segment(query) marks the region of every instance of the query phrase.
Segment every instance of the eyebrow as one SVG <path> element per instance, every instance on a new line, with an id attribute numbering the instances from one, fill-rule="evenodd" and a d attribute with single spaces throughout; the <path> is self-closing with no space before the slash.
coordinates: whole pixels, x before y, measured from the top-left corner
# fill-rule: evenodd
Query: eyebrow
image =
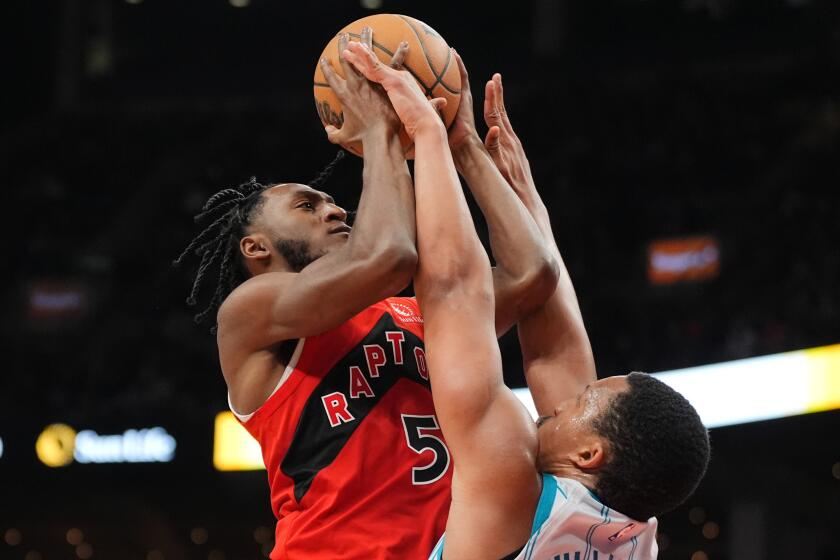
<path id="1" fill-rule="evenodd" d="M 331 204 L 335 204 L 334 198 L 324 192 L 300 188 L 292 195 L 295 197 L 303 197 L 311 201 L 325 201 Z"/>

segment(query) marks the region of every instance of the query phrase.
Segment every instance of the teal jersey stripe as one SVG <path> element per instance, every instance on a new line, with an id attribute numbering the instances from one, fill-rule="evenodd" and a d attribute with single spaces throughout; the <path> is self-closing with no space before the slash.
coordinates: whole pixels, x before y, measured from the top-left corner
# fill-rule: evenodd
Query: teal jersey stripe
<path id="1" fill-rule="evenodd" d="M 558 490 L 566 497 L 566 495 L 558 485 L 556 478 L 551 475 L 543 473 L 542 478 L 543 485 L 532 526 L 531 537 L 526 546 L 525 560 L 530 560 L 543 525 L 549 517 L 553 508 Z"/>
<path id="2" fill-rule="evenodd" d="M 556 498 L 556 494 L 558 487 L 555 477 L 551 475 L 543 473 L 542 477 L 543 481 L 543 488 L 539 500 L 532 527 L 531 534 L 536 533 L 549 517 L 553 507 Z"/>

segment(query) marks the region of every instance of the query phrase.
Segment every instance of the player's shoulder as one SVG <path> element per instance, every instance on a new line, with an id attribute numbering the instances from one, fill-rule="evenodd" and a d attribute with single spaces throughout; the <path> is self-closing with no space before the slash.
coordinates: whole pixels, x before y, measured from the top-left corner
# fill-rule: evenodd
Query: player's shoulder
<path id="1" fill-rule="evenodd" d="M 294 280 L 298 273 L 290 272 L 267 272 L 249 278 L 234 288 L 222 302 L 217 313 L 217 322 L 221 328 L 223 324 L 236 323 L 244 319 L 251 320 L 255 315 L 270 309 L 269 303 L 276 297 L 277 293 Z"/>

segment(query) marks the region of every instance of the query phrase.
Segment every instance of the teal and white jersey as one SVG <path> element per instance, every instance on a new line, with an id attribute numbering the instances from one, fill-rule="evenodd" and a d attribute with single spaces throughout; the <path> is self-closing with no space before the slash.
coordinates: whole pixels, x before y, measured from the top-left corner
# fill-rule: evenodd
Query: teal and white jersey
<path id="1" fill-rule="evenodd" d="M 645 522 L 634 520 L 602 504 L 591 491 L 575 480 L 543 474 L 543 489 L 538 503 L 530 539 L 514 560 L 656 560 L 658 552 L 656 538 L 657 519 L 651 518 Z M 429 560 L 441 560 L 445 537 L 441 537 Z"/>

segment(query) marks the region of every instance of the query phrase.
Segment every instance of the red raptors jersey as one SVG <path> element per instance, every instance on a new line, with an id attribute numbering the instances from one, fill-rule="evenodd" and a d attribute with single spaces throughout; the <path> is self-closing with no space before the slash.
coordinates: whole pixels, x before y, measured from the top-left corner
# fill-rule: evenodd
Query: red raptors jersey
<path id="1" fill-rule="evenodd" d="M 389 298 L 368 308 L 330 332 L 300 340 L 275 392 L 243 425 L 260 443 L 269 479 L 272 508 L 278 520 L 272 559 L 426 559 L 444 530 L 450 499 L 451 470 L 449 453 L 435 417 L 423 347 L 423 325 L 417 302 L 412 298 Z"/>

